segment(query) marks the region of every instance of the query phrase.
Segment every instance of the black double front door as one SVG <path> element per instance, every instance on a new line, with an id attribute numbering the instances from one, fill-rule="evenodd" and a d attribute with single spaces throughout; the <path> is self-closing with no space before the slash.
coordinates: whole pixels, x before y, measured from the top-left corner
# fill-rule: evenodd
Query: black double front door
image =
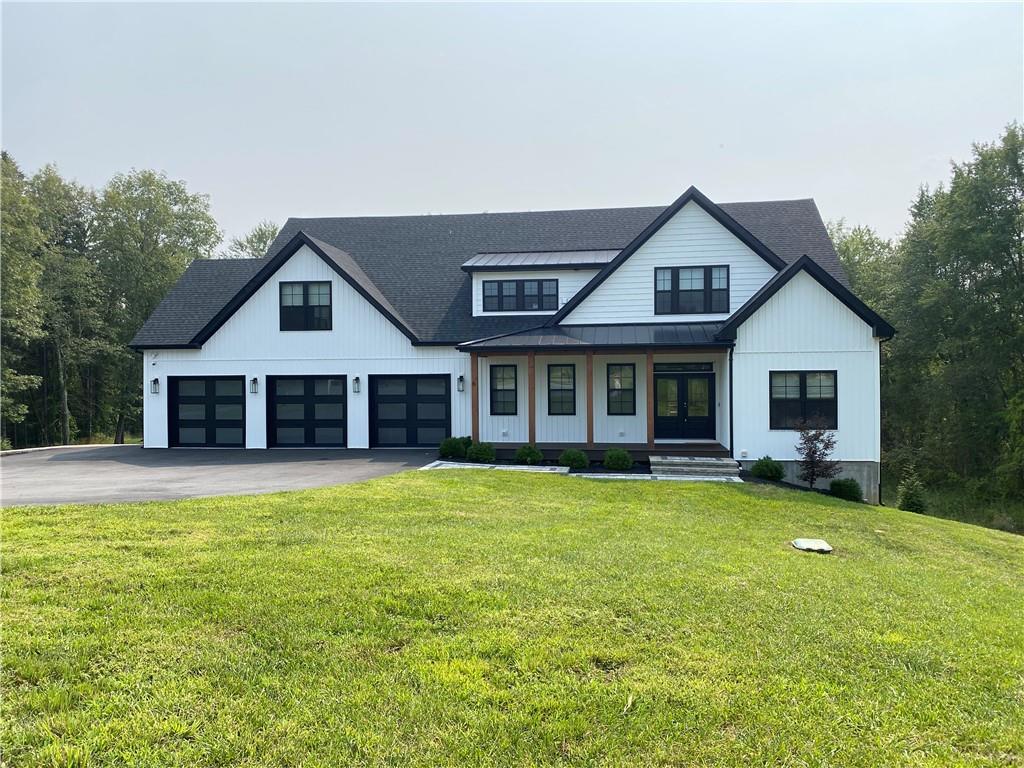
<path id="1" fill-rule="evenodd" d="M 655 439 L 715 439 L 714 373 L 655 373 Z"/>

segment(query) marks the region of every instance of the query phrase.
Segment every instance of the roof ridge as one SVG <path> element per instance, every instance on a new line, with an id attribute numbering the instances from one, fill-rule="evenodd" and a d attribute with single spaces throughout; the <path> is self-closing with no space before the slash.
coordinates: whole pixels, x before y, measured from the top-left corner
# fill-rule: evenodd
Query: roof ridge
<path id="1" fill-rule="evenodd" d="M 299 222 L 316 222 L 340 220 L 382 220 L 405 219 L 425 219 L 447 217 L 479 217 L 509 215 L 542 214 L 600 213 L 612 211 L 641 210 L 664 210 L 666 205 L 626 205 L 599 207 L 513 210 L 416 214 L 400 214 L 348 216 L 294 217 L 288 217 L 288 221 Z M 762 204 L 814 201 L 814 198 L 804 198 L 728 201 L 717 205 Z"/>

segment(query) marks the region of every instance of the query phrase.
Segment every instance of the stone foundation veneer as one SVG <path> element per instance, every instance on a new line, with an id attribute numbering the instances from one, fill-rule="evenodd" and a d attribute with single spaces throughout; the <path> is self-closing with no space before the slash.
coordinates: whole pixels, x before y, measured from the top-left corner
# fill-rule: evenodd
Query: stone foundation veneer
<path id="1" fill-rule="evenodd" d="M 879 504 L 880 466 L 878 462 L 857 461 L 853 462 L 840 462 L 841 468 L 838 478 L 853 478 L 859 483 L 868 503 L 873 504 Z M 806 487 L 806 483 L 798 479 L 799 467 L 797 461 L 780 461 L 785 470 L 784 482 Z M 744 459 L 739 461 L 745 470 L 749 470 L 754 465 L 754 460 Z M 819 482 L 819 489 L 827 490 L 831 480 Z M 891 493 L 896 493 L 894 488 Z"/>

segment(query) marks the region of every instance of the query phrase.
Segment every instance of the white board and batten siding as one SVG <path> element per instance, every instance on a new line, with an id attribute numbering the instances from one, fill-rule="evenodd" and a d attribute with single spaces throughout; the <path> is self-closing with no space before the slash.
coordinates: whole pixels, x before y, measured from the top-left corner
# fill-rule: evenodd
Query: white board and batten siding
<path id="1" fill-rule="evenodd" d="M 483 312 L 483 281 L 520 280 L 558 280 L 558 308 L 566 303 L 586 284 L 598 273 L 597 269 L 564 269 L 564 270 L 508 271 L 503 272 L 487 271 L 473 273 L 473 316 L 550 316 L 554 311 L 506 312 Z"/>
<path id="2" fill-rule="evenodd" d="M 722 321 L 727 314 L 654 315 L 654 269 L 660 267 L 729 266 L 730 313 L 736 311 L 769 279 L 776 273 L 775 269 L 745 245 L 697 204 L 690 202 L 679 211 L 588 296 L 563 320 L 563 324 L 599 324 L 614 323 Z"/>
<path id="3" fill-rule="evenodd" d="M 145 443 L 149 448 L 168 446 L 167 376 L 244 376 L 247 382 L 254 377 L 259 380 L 259 393 L 251 394 L 246 383 L 246 448 L 266 448 L 266 375 L 343 375 L 347 377 L 347 446 L 361 449 L 369 446 L 368 404 L 370 376 L 378 374 L 449 374 L 451 378 L 452 408 L 452 435 L 469 434 L 471 417 L 469 356 L 449 347 L 413 346 L 408 338 L 314 253 L 304 247 L 288 260 L 199 350 L 147 350 L 144 355 Z M 279 325 L 279 283 L 283 281 L 329 281 L 332 285 L 332 331 L 281 332 Z M 154 377 L 160 380 L 160 394 L 151 394 L 149 383 Z M 457 376 L 465 376 L 465 391 L 457 392 Z M 352 379 L 360 377 L 360 393 L 352 392 Z"/>
<path id="4" fill-rule="evenodd" d="M 771 430 L 769 420 L 769 371 L 836 371 L 838 419 L 836 458 L 847 461 L 880 462 L 880 421 L 879 340 L 873 337 L 872 328 L 805 272 L 800 272 L 739 327 L 734 352 L 734 433 L 737 458 L 754 459 L 767 454 L 778 460 L 795 460 L 798 432 L 791 430 Z"/>

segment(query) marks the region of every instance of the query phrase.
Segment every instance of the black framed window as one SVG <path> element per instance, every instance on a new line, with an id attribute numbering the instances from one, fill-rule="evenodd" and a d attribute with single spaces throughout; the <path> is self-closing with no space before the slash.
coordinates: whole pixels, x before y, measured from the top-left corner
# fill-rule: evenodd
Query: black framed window
<path id="1" fill-rule="evenodd" d="M 729 266 L 701 266 L 699 267 L 671 267 L 655 269 L 655 314 L 712 314 L 729 312 Z"/>
<path id="2" fill-rule="evenodd" d="M 517 415 L 517 365 L 491 365 L 489 369 L 490 377 L 490 415 Z"/>
<path id="3" fill-rule="evenodd" d="M 558 279 L 550 280 L 483 280 L 483 310 L 487 312 L 510 311 L 555 311 L 558 307 Z"/>
<path id="4" fill-rule="evenodd" d="M 771 371 L 770 376 L 770 428 L 782 430 L 799 429 L 803 424 L 826 429 L 837 429 L 837 376 L 835 371 Z"/>
<path id="5" fill-rule="evenodd" d="M 331 282 L 280 282 L 280 331 L 332 330 L 331 294 Z"/>
<path id="6" fill-rule="evenodd" d="M 635 415 L 636 411 L 635 384 L 635 364 L 607 364 L 607 415 Z"/>
<path id="7" fill-rule="evenodd" d="M 548 365 L 548 415 L 576 415 L 575 364 Z"/>

